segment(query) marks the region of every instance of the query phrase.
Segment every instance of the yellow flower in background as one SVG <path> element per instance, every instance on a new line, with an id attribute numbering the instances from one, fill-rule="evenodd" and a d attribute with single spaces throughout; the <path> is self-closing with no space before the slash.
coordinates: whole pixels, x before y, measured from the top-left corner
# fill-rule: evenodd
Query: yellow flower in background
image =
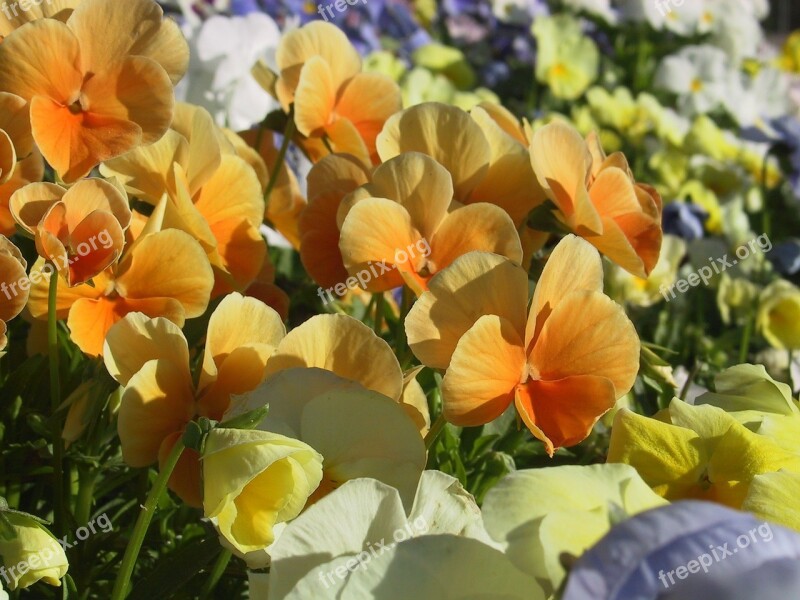
<path id="1" fill-rule="evenodd" d="M 98 164 L 141 145 L 155 142 L 166 132 L 173 115 L 174 96 L 173 87 L 185 73 L 189 60 L 187 44 L 174 21 L 163 20 L 163 10 L 153 0 L 129 0 L 123 4 L 114 0 L 82 0 L 72 12 L 63 12 L 66 22 L 53 18 L 40 18 L 13 31 L 0 43 L 0 90 L 22 97 L 30 106 L 30 119 L 33 137 L 46 160 L 66 182 L 73 182 L 85 176 Z M 37 11 L 29 15 L 34 18 L 42 13 Z"/>
<path id="2" fill-rule="evenodd" d="M 650 306 L 665 299 L 661 290 L 672 287 L 676 281 L 680 265 L 686 254 L 687 248 L 686 244 L 681 238 L 670 235 L 664 235 L 659 259 L 649 276 L 645 279 L 633 275 L 614 264 L 610 265 L 609 284 L 612 291 L 611 296 L 620 303 L 629 303 L 635 306 Z"/>
<path id="3" fill-rule="evenodd" d="M 778 60 L 778 64 L 783 70 L 795 73 L 800 73 L 800 31 L 794 31 L 786 40 L 783 45 L 782 52 Z"/>
<path id="4" fill-rule="evenodd" d="M 795 349 L 800 348 L 800 290 L 788 281 L 780 279 L 770 284 L 761 292 L 756 319 L 758 328 L 772 347 L 780 349 Z"/>
<path id="5" fill-rule="evenodd" d="M 234 291 L 244 291 L 255 279 L 263 266 L 267 250 L 266 243 L 259 230 L 264 214 L 262 188 L 255 170 L 241 157 L 205 109 L 180 103 L 175 110 L 175 118 L 170 128 L 161 140 L 104 163 L 100 170 L 104 175 L 118 177 L 130 194 L 156 207 L 163 203 L 163 211 L 156 210 L 150 220 L 154 230 L 178 229 L 198 240 L 206 252 L 215 274 L 214 297 Z"/>
<path id="6" fill-rule="evenodd" d="M 274 541 L 273 527 L 296 517 L 302 510 L 312 492 L 317 488 L 322 477 L 322 456 L 305 443 L 277 434 L 257 431 L 216 428 L 210 432 L 206 441 L 202 462 L 204 487 L 203 504 L 205 516 L 215 520 L 219 531 L 232 546 L 242 553 L 263 549 Z"/>
<path id="7" fill-rule="evenodd" d="M 418 47 L 412 54 L 412 61 L 414 65 L 420 66 L 434 73 L 443 75 L 460 90 L 468 90 L 474 87 L 476 76 L 463 53 L 458 49 L 437 43 L 431 43 Z"/>
<path id="8" fill-rule="evenodd" d="M 429 290 L 422 295 L 406 317 L 406 330 L 410 347 L 422 364 L 447 370 L 441 389 L 446 420 L 458 426 L 480 426 L 500 416 L 513 401 L 522 420 L 551 456 L 557 448 L 575 445 L 587 437 L 597 420 L 614 406 L 616 399 L 630 391 L 639 368 L 639 337 L 621 307 L 602 294 L 603 278 L 601 259 L 596 250 L 582 239 L 569 235 L 557 245 L 544 268 L 527 315 L 528 273 L 501 256 L 476 251 L 461 257 L 430 281 Z"/>
<path id="9" fill-rule="evenodd" d="M 401 108 L 399 88 L 391 78 L 378 73 L 362 72 L 362 62 L 356 50 L 342 31 L 331 23 L 315 21 L 284 35 L 276 52 L 277 76 L 265 74 L 266 67 L 258 64 L 255 69 L 262 72 L 261 81 L 268 82 L 286 112 L 294 105 L 294 119 L 299 133 L 314 142 L 327 138 L 334 152 L 353 154 L 366 163 L 379 162 L 375 150 L 375 138 L 387 119 Z M 319 144 L 312 144 L 314 159 L 319 159 L 325 152 L 319 155 Z"/>
<path id="10" fill-rule="evenodd" d="M 646 278 L 657 264 L 662 240 L 661 217 L 662 200 L 654 188 L 635 182 L 625 157 L 619 152 L 606 157 L 596 135 L 590 134 L 585 140 L 569 125 L 556 121 L 536 130 L 531 141 L 531 162 L 540 184 L 560 211 L 559 218 L 574 232 L 583 237 L 621 267 L 638 277 Z"/>
<path id="11" fill-rule="evenodd" d="M 483 519 L 488 533 L 495 541 L 506 544 L 506 554 L 519 569 L 533 576 L 542 584 L 549 595 L 556 591 L 567 574 L 561 559 L 564 552 L 578 557 L 606 534 L 612 526 L 623 519 L 668 503 L 650 489 L 634 469 L 626 465 L 605 464 L 588 466 L 569 465 L 542 469 L 526 469 L 514 472 L 500 480 L 487 494 L 483 503 Z"/>
<path id="12" fill-rule="evenodd" d="M 709 405 L 693 406 L 675 398 L 667 411 L 659 418 L 645 417 L 625 409 L 620 410 L 615 419 L 609 448 L 608 461 L 625 463 L 634 467 L 655 492 L 669 500 L 698 499 L 718 502 L 734 508 L 740 508 L 748 493 L 750 484 L 757 475 L 785 470 L 800 474 L 800 455 L 786 451 L 769 437 L 752 432 L 723 410 Z"/>
<path id="13" fill-rule="evenodd" d="M 539 17 L 534 20 L 532 31 L 537 42 L 536 79 L 541 83 L 547 84 L 555 97 L 560 99 L 573 100 L 582 95 L 598 76 L 599 52 L 595 43 L 582 33 L 580 21 L 569 15 L 562 14 L 557 16 Z"/>
<path id="14" fill-rule="evenodd" d="M 27 588 L 39 581 L 55 586 L 61 586 L 61 579 L 66 574 L 69 566 L 64 550 L 56 537 L 52 534 L 37 520 L 25 514 L 5 509 L 2 513 L 3 521 L 0 525 L 0 556 L 2 556 L 3 576 L 10 590 Z"/>
<path id="15" fill-rule="evenodd" d="M 124 461 L 130 466 L 143 467 L 165 460 L 187 423 L 198 414 L 219 421 L 228 408 L 231 397 L 254 389 L 264 379 L 267 362 L 286 333 L 280 317 L 273 309 L 256 300 L 235 293 L 225 297 L 210 317 L 200 374 L 196 384 L 191 370 L 188 343 L 178 326 L 164 318 L 152 319 L 141 313 L 129 314 L 109 330 L 104 349 L 104 361 L 109 373 L 124 387 L 119 410 L 118 429 Z M 192 506 L 200 506 L 200 470 L 197 453 L 186 449 L 170 479 L 170 487 Z"/>
<path id="16" fill-rule="evenodd" d="M 125 232 L 132 221 L 127 195 L 114 184 L 101 179 L 86 179 L 78 182 L 68 190 L 55 184 L 45 183 L 35 183 L 16 191 L 10 200 L 10 210 L 17 223 L 26 231 L 35 236 L 36 246 L 40 256 L 54 265 L 69 287 L 73 287 L 91 280 L 120 259 L 125 242 Z"/>
<path id="17" fill-rule="evenodd" d="M 408 152 L 388 160 L 374 170 L 370 182 L 353 193 L 341 204 L 338 212 L 341 234 L 339 245 L 345 266 L 350 274 L 366 281 L 365 288 L 371 291 L 385 291 L 406 283 L 418 294 L 427 289 L 427 281 L 459 257 L 473 250 L 492 252 L 506 257 L 519 264 L 523 259 L 522 248 L 514 223 L 504 210 L 493 204 L 476 202 L 462 207 L 454 202 L 453 180 L 448 171 L 429 156 L 416 152 Z"/>
<path id="18" fill-rule="evenodd" d="M 381 160 L 385 162 L 406 152 L 418 152 L 428 155 L 445 168 L 451 175 L 454 199 L 464 205 L 481 202 L 494 204 L 505 210 L 519 229 L 531 211 L 545 200 L 544 193 L 538 183 L 531 167 L 527 144 L 521 133 L 518 120 L 502 107 L 495 105 L 478 105 L 469 113 L 458 108 L 437 103 L 424 103 L 391 116 L 377 140 L 377 147 Z"/>
<path id="19" fill-rule="evenodd" d="M 727 273 L 721 273 L 716 298 L 721 318 L 726 325 L 733 323 L 742 324 L 751 318 L 752 306 L 757 303 L 760 291 L 759 287 L 747 279 L 742 277 L 731 278 Z"/>
<path id="20" fill-rule="evenodd" d="M 19 315 L 25 307 L 29 297 L 30 289 L 30 282 L 27 277 L 26 270 L 27 264 L 20 251 L 13 243 L 4 236 L 0 234 L 0 351 L 6 348 L 8 341 L 6 336 L 7 330 L 7 322 Z"/>

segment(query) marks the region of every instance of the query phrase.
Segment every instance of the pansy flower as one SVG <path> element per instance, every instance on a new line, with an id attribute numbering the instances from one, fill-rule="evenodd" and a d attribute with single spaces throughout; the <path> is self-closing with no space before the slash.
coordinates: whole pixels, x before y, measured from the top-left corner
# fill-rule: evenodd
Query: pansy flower
<path id="1" fill-rule="evenodd" d="M 661 217 L 662 201 L 653 187 L 635 183 L 624 156 L 619 152 L 606 157 L 595 134 L 590 134 L 585 140 L 570 126 L 562 122 L 555 122 L 535 130 L 531 144 L 531 162 L 539 182 L 560 211 L 559 218 L 575 233 L 590 242 L 610 259 L 637 277 L 646 278 L 657 264 L 662 240 Z"/>
<path id="2" fill-rule="evenodd" d="M 153 0 L 82 0 L 64 22 L 55 18 L 37 19 L 14 30 L 0 43 L 0 90 L 20 96 L 30 105 L 30 120 L 34 139 L 45 158 L 65 182 L 72 182 L 86 175 L 98 164 L 143 144 L 153 143 L 163 135 L 171 123 L 174 100 L 173 87 L 186 71 L 188 60 L 188 47 L 176 24 L 163 18 L 163 10 Z"/>
<path id="3" fill-rule="evenodd" d="M 551 457 L 557 448 L 575 445 L 587 437 L 597 420 L 631 389 L 639 368 L 640 341 L 623 309 L 603 294 L 603 271 L 599 254 L 585 240 L 569 235 L 556 246 L 539 279 L 527 317 L 528 273 L 504 257 L 484 252 L 473 252 L 457 259 L 452 265 L 434 277 L 405 320 L 410 348 L 424 365 L 447 370 L 442 385 L 444 417 L 457 426 L 479 426 L 498 417 L 512 404 L 535 437 L 543 441 Z"/>

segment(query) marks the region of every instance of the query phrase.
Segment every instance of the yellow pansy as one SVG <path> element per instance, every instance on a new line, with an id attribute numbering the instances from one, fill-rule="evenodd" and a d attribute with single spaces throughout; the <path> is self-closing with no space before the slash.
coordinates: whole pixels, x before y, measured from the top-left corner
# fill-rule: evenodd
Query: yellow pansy
<path id="1" fill-rule="evenodd" d="M 64 550 L 58 540 L 38 521 L 25 514 L 3 509 L 2 515 L 4 523 L 0 524 L 0 554 L 4 567 L 3 574 L 10 590 L 29 587 L 40 580 L 52 586 L 61 586 L 60 580 L 67 572 L 69 566 Z"/>
<path id="2" fill-rule="evenodd" d="M 675 398 L 662 419 L 645 417 L 624 409 L 619 411 L 614 421 L 608 457 L 608 462 L 622 462 L 635 467 L 645 481 L 660 495 L 670 500 L 687 499 L 699 499 L 719 502 L 734 508 L 740 508 L 748 492 L 750 484 L 757 475 L 786 469 L 800 474 L 800 455 L 790 453 L 769 438 L 752 432 L 723 410 L 709 405 L 693 406 Z"/>
<path id="3" fill-rule="evenodd" d="M 761 333 L 772 346 L 779 349 L 795 349 L 800 348 L 800 289 L 788 281 L 784 280 L 776 280 L 762 291 L 759 302 L 757 316 L 757 324 Z"/>
<path id="4" fill-rule="evenodd" d="M 277 434 L 258 431 L 217 428 L 211 431 L 206 440 L 202 463 L 203 467 L 204 495 L 203 504 L 205 516 L 215 520 L 220 533 L 234 548 L 243 553 L 263 549 L 274 541 L 273 526 L 295 518 L 304 507 L 310 495 L 318 486 L 322 476 L 322 456 L 305 443 Z"/>
<path id="5" fill-rule="evenodd" d="M 595 43 L 581 31 L 581 26 L 578 20 L 566 14 L 550 17 L 540 17 L 535 20 L 532 27 L 533 34 L 537 41 L 538 49 L 536 64 L 536 78 L 539 82 L 547 84 L 555 97 L 560 99 L 573 100 L 581 96 L 596 78 L 598 74 L 599 52 Z"/>

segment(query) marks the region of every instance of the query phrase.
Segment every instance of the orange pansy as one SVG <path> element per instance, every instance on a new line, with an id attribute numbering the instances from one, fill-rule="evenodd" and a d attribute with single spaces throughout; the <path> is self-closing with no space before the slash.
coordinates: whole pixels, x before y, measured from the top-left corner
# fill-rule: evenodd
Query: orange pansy
<path id="1" fill-rule="evenodd" d="M 539 182 L 560 211 L 559 218 L 574 232 L 589 241 L 610 259 L 637 277 L 646 278 L 657 264 L 662 240 L 661 217 L 662 201 L 653 187 L 635 183 L 625 156 L 618 152 L 606 157 L 595 134 L 590 134 L 585 140 L 570 126 L 561 122 L 554 122 L 539 129 L 534 133 L 531 143 L 531 162 Z"/>
<path id="2" fill-rule="evenodd" d="M 164 134 L 172 118 L 174 99 L 172 86 L 185 74 L 188 63 L 188 47 L 176 24 L 163 18 L 163 10 L 153 0 L 82 0 L 64 23 L 56 18 L 41 18 L 25 24 L 10 33 L 0 45 L 0 90 L 20 96 L 29 104 L 33 137 L 45 158 L 65 181 L 72 182 L 86 175 L 98 164 L 140 145 L 154 142 Z"/>
<path id="3" fill-rule="evenodd" d="M 87 179 L 80 181 L 68 190 L 51 183 L 36 183 L 28 185 L 14 193 L 10 201 L 10 210 L 17 223 L 24 229 L 35 236 L 37 250 L 42 257 L 53 263 L 70 287 L 87 282 L 118 260 L 122 253 L 124 242 L 124 233 L 130 223 L 131 213 L 125 192 L 103 179 Z"/>
<path id="4" fill-rule="evenodd" d="M 124 387 L 119 410 L 118 430 L 125 462 L 134 467 L 144 467 L 164 460 L 190 420 L 200 415 L 219 420 L 229 406 L 231 394 L 242 394 L 255 388 L 263 380 L 267 361 L 286 332 L 280 317 L 274 310 L 258 301 L 235 293 L 223 299 L 210 317 L 203 360 L 197 385 L 193 383 L 188 345 L 182 332 L 172 321 L 162 318 L 152 319 L 141 313 L 129 314 L 108 331 L 103 354 L 108 372 Z M 185 452 L 170 480 L 170 487 L 190 505 L 202 506 L 198 455 L 191 450 Z"/>
<path id="5" fill-rule="evenodd" d="M 460 426 L 476 426 L 494 420 L 514 402 L 518 413 L 535 437 L 543 441 L 551 457 L 557 447 L 574 445 L 585 439 L 600 416 L 614 406 L 616 400 L 631 389 L 638 370 L 640 342 L 634 328 L 621 307 L 602 294 L 603 271 L 599 254 L 587 242 L 570 235 L 556 246 L 541 275 L 527 316 L 528 277 L 525 271 L 502 256 L 477 251 L 461 257 L 430 281 L 430 289 L 422 295 L 405 320 L 410 347 L 423 364 L 447 370 L 441 387 L 446 420 Z"/>
<path id="6" fill-rule="evenodd" d="M 345 34 L 333 24 L 315 21 L 285 34 L 277 50 L 276 60 L 279 71 L 275 87 L 277 97 L 286 112 L 294 104 L 294 117 L 299 133 L 313 141 L 326 137 L 335 152 L 353 154 L 364 162 L 379 162 L 375 146 L 375 139 L 389 117 L 401 109 L 400 87 L 390 78 L 379 73 L 362 73 L 361 59 Z M 320 158 L 325 151 L 316 144 L 311 143 L 312 158 Z"/>
<path id="7" fill-rule="evenodd" d="M 261 187 L 255 170 L 237 154 L 234 147 L 204 108 L 179 103 L 175 110 L 175 119 L 167 133 L 157 143 L 141 147 L 123 156 L 104 163 L 100 170 L 104 175 L 117 177 L 131 194 L 157 207 L 156 229 L 174 228 L 187 232 L 201 243 L 215 272 L 214 297 L 233 291 L 243 291 L 255 280 L 262 268 L 267 252 L 266 243 L 259 230 L 264 212 Z"/>
<path id="8" fill-rule="evenodd" d="M 100 356 L 108 329 L 130 312 L 141 312 L 152 317 L 164 317 L 182 327 L 186 319 L 201 316 L 207 308 L 214 280 L 213 273 L 204 250 L 197 241 L 183 231 L 168 230 L 151 233 L 146 230 L 139 238 L 127 248 L 120 261 L 94 278 L 92 286 L 85 284 L 69 288 L 59 286 L 56 299 L 57 317 L 66 320 L 72 339 L 84 353 L 93 356 Z M 29 307 L 32 317 L 46 320 L 48 312 L 48 280 L 45 278 L 32 286 Z M 32 269 L 41 272 L 45 262 L 41 258 Z"/>
<path id="9" fill-rule="evenodd" d="M 27 263 L 17 247 L 4 236 L 0 234 L 0 351 L 8 345 L 6 336 L 7 328 L 6 323 L 21 313 L 28 300 L 29 294 L 29 283 L 26 273 Z"/>
<path id="10" fill-rule="evenodd" d="M 406 283 L 419 294 L 427 288 L 427 281 L 462 255 L 474 250 L 493 252 L 507 257 L 518 264 L 522 261 L 522 247 L 513 221 L 505 211 L 491 203 L 475 203 L 464 206 L 454 201 L 453 179 L 448 171 L 428 155 L 415 152 L 408 152 L 387 161 L 375 169 L 370 182 L 349 195 L 339 207 L 337 216 L 341 229 L 340 247 L 345 267 L 354 276 L 366 272 L 366 290 L 384 291 Z"/>

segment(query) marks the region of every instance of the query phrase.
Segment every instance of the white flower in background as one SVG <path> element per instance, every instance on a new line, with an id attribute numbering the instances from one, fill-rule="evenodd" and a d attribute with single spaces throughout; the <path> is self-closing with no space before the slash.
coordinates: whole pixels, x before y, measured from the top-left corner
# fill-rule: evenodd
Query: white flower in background
<path id="1" fill-rule="evenodd" d="M 726 0 L 717 2 L 708 2 L 708 7 L 704 14 L 712 32 L 711 43 L 720 48 L 729 56 L 733 64 L 738 64 L 745 58 L 757 56 L 759 46 L 763 39 L 763 32 L 757 17 L 751 12 L 742 9 L 740 0 Z"/>
<path id="2" fill-rule="evenodd" d="M 262 120 L 267 113 L 280 105 L 258 84 L 251 74 L 251 68 L 259 60 L 263 60 L 276 71 L 275 52 L 281 37 L 280 31 L 273 19 L 262 13 L 252 13 L 244 17 L 230 17 L 215 15 L 198 25 L 187 24 L 186 36 L 191 48 L 191 62 L 187 76 L 175 91 L 179 99 L 204 107 L 212 114 L 218 124 L 239 131 L 246 130 Z"/>
<path id="3" fill-rule="evenodd" d="M 731 93 L 726 96 L 724 103 L 725 107 L 741 127 L 746 127 L 759 124 L 762 119 L 776 118 L 791 112 L 789 97 L 789 80 L 787 75 L 783 72 L 770 67 L 764 67 L 753 77 L 743 73 L 733 73 L 730 84 Z"/>
<path id="4" fill-rule="evenodd" d="M 705 0 L 683 0 L 682 4 L 678 7 L 676 0 L 623 0 L 620 4 L 621 15 L 624 19 L 639 22 L 646 21 L 656 30 L 668 30 L 682 36 L 688 36 L 708 31 L 708 27 L 703 25 L 702 18 L 705 4 Z"/>
<path id="5" fill-rule="evenodd" d="M 492 10 L 496 18 L 502 22 L 526 26 L 530 24 L 532 20 L 539 16 L 549 15 L 549 8 L 544 0 L 492 0 Z"/>
<path id="6" fill-rule="evenodd" d="M 700 114 L 709 112 L 723 103 L 730 92 L 730 73 L 726 54 L 714 46 L 689 46 L 664 59 L 659 66 L 655 81 L 656 86 L 678 95 L 678 106 L 683 114 Z"/>
<path id="7" fill-rule="evenodd" d="M 611 24 L 617 23 L 618 19 L 617 13 L 612 9 L 610 0 L 564 0 L 564 4 L 576 11 L 582 10 L 589 14 L 603 18 L 607 22 Z"/>

